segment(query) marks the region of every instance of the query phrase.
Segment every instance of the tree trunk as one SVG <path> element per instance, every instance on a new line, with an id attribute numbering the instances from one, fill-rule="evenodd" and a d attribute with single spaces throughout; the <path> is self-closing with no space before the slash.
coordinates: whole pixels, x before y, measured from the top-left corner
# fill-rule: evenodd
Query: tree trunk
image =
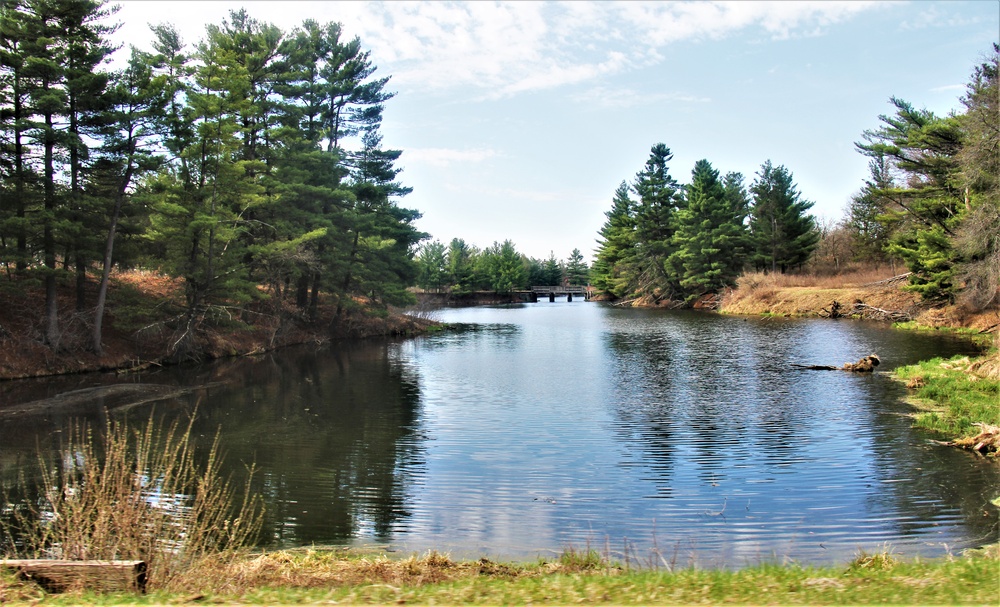
<path id="1" fill-rule="evenodd" d="M 76 297 L 76 312 L 83 312 L 86 307 L 86 263 L 82 254 L 78 252 L 75 256 L 76 281 L 75 285 Z"/>
<path id="2" fill-rule="evenodd" d="M 113 211 L 107 237 L 101 277 L 97 298 L 92 337 L 92 351 L 99 356 L 103 354 L 103 317 L 111 269 L 114 243 L 118 221 L 122 204 L 122 196 L 119 195 Z"/>
<path id="3" fill-rule="evenodd" d="M 133 157 L 131 153 L 123 177 L 118 189 L 108 231 L 100 283 L 98 291 L 92 338 L 92 349 L 99 357 L 103 352 L 103 317 L 113 256 L 113 250 L 117 227 L 127 191 L 134 173 Z M 134 153 L 134 140 L 129 140 L 132 145 Z"/>
<path id="4" fill-rule="evenodd" d="M 296 288 L 296 306 L 301 310 L 305 310 L 309 304 L 310 278 L 310 274 L 304 274 L 297 279 Z"/>
<path id="5" fill-rule="evenodd" d="M 51 592 L 60 592 L 82 588 L 103 592 L 145 592 L 147 564 L 142 561 L 81 561 L 34 559 L 0 560 L 0 566 L 16 571 L 18 576 L 36 581 L 47 590 Z"/>
<path id="6" fill-rule="evenodd" d="M 46 130 L 44 142 L 44 199 L 45 215 L 43 223 L 43 250 L 44 262 L 47 269 L 45 280 L 45 304 L 46 314 L 45 343 L 53 348 L 58 348 L 59 338 L 55 243 L 53 227 L 56 203 L 55 198 L 54 167 L 54 149 L 55 143 L 53 119 L 52 114 L 46 114 L 45 119 Z"/>

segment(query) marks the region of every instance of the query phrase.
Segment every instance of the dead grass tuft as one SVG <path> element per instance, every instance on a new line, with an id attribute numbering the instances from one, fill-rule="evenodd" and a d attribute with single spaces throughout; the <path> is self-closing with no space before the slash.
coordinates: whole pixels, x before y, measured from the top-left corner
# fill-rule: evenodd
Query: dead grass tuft
<path id="1" fill-rule="evenodd" d="M 10 570 L 5 568 L 0 568 L 0 605 L 15 604 L 26 604 L 31 605 L 39 603 L 43 600 L 46 595 L 45 591 L 39 586 L 33 582 L 17 578 L 15 574 Z"/>
<path id="2" fill-rule="evenodd" d="M 854 571 L 860 570 L 877 571 L 889 571 L 899 564 L 898 559 L 892 555 L 892 551 L 889 547 L 885 547 L 880 551 L 870 554 L 862 549 L 849 565 L 848 569 Z"/>

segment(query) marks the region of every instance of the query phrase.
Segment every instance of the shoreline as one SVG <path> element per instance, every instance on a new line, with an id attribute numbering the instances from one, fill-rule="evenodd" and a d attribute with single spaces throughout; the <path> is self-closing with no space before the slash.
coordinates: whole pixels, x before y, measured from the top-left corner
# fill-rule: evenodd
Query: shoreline
<path id="1" fill-rule="evenodd" d="M 316 319 L 311 321 L 286 306 L 278 310 L 249 310 L 245 315 L 253 321 L 206 328 L 199 332 L 197 358 L 189 361 L 171 360 L 168 319 L 143 317 L 144 328 L 117 322 L 116 316 L 130 313 L 127 304 L 109 308 L 104 354 L 99 357 L 80 345 L 87 326 L 75 315 L 64 323 L 65 346 L 55 351 L 40 342 L 29 318 L 0 317 L 0 382 L 96 372 L 129 372 L 157 366 L 262 354 L 290 346 L 376 338 L 413 336 L 432 330 L 437 323 L 426 315 L 427 301 L 421 300 L 411 311 L 382 310 L 361 306 L 334 323 L 334 311 L 330 305 L 321 305 Z M 737 287 L 694 307 L 726 315 L 822 318 L 848 318 L 882 321 L 909 318 L 916 328 L 945 329 L 984 333 L 995 332 L 1000 324 L 1000 309 L 971 314 L 957 306 L 933 306 L 922 304 L 916 296 L 893 285 L 826 287 L 775 287 L 750 278 Z M 472 294 L 451 302 L 472 305 L 508 302 L 509 298 Z M 633 307 L 676 307 L 635 300 L 627 304 Z M 147 298 L 164 298 L 166 289 L 162 288 L 141 295 Z M 16 310 L 19 302 L 11 302 Z"/>

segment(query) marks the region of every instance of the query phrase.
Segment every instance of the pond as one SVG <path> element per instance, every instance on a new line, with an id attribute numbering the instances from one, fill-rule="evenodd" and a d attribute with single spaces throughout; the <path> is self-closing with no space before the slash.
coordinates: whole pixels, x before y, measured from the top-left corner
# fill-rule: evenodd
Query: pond
<path id="1" fill-rule="evenodd" d="M 660 564 L 737 567 L 762 562 L 845 563 L 860 551 L 887 548 L 902 556 L 939 556 L 996 541 L 998 512 L 989 502 L 1000 493 L 1000 466 L 956 449 L 941 446 L 911 426 L 903 388 L 883 375 L 793 369 L 791 363 L 839 365 L 878 352 L 882 371 L 932 357 L 974 352 L 969 342 L 946 335 L 912 333 L 855 321 L 741 318 L 699 312 L 621 309 L 595 303 L 556 301 L 515 306 L 450 309 L 435 313 L 454 329 L 405 341 L 379 341 L 288 349 L 261 356 L 186 368 L 166 368 L 136 376 L 95 375 L 0 384 L 0 478 L 9 485 L 18 472 L 34 468 L 39 450 L 58 453 L 72 419 L 173 417 L 196 415 L 194 428 L 205 444 L 219 431 L 227 466 L 235 472 L 255 462 L 254 490 L 266 501 L 268 546 L 377 545 L 403 552 L 445 551 L 455 557 L 548 558 L 565 549 L 594 549 L 618 559 Z"/>

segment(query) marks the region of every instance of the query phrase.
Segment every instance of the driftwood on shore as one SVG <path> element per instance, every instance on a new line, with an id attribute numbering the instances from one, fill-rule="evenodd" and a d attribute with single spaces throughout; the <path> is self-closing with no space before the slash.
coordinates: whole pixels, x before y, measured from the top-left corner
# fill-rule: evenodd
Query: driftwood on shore
<path id="1" fill-rule="evenodd" d="M 949 446 L 955 446 L 971 450 L 981 454 L 997 453 L 1000 452 L 1000 426 L 977 422 L 972 424 L 981 430 L 977 435 L 956 440 L 940 443 Z"/>
<path id="2" fill-rule="evenodd" d="M 805 365 L 794 363 L 791 366 L 798 369 L 815 370 L 834 370 L 865 373 L 871 373 L 880 364 L 880 360 L 876 353 L 862 358 L 858 361 L 854 363 L 849 362 L 839 367 L 827 365 Z"/>
<path id="3" fill-rule="evenodd" d="M 912 273 L 913 272 L 907 272 L 902 274 L 885 279 L 864 284 L 862 287 L 880 286 L 891 285 L 908 280 Z"/>
<path id="4" fill-rule="evenodd" d="M 95 560 L 81 561 L 38 559 L 0 560 L 0 566 L 12 570 L 21 578 L 35 581 L 47 591 L 54 593 L 77 589 L 86 589 L 107 592 L 145 592 L 147 567 L 145 561 L 129 560 L 115 560 L 105 561 Z"/>
<path id="5" fill-rule="evenodd" d="M 895 322 L 907 322 L 912 320 L 912 316 L 908 312 L 880 308 L 866 304 L 859 300 L 853 302 L 849 307 L 834 300 L 828 308 L 821 309 L 819 316 L 829 318 L 858 318 L 862 319 Z"/>

